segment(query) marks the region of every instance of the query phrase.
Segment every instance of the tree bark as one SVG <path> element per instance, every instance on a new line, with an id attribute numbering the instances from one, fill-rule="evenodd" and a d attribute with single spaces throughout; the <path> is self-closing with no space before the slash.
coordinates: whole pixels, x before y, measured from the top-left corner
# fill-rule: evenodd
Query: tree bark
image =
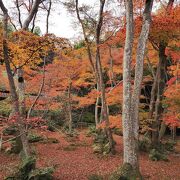
<path id="1" fill-rule="evenodd" d="M 20 105 L 20 109 L 22 112 L 25 117 L 26 112 L 25 105 L 25 87 L 24 76 L 24 72 L 23 67 L 19 67 L 17 71 L 18 79 L 18 92 Z M 41 0 L 36 0 L 33 4 L 32 9 L 31 9 L 29 14 L 27 18 L 25 20 L 22 26 L 22 30 L 28 30 L 28 28 L 30 23 L 36 15 L 38 10 L 39 5 L 41 2 Z"/>
<path id="2" fill-rule="evenodd" d="M 111 88 L 113 88 L 116 84 L 114 77 L 114 73 L 113 68 L 114 63 L 113 59 L 112 54 L 111 46 L 108 46 L 109 50 L 110 62 L 110 71 L 109 76 L 111 84 Z"/>
<path id="3" fill-rule="evenodd" d="M 41 2 L 41 0 L 35 0 L 33 4 L 32 8 L 28 16 L 25 20 L 22 26 L 23 31 L 24 30 L 28 30 L 29 25 L 33 18 L 36 13 L 37 13 L 39 5 Z"/>
<path id="4" fill-rule="evenodd" d="M 105 0 L 100 0 L 100 5 L 98 21 L 96 27 L 96 64 L 99 80 L 99 88 L 101 92 L 102 112 L 102 116 L 101 118 L 104 122 L 105 120 L 105 130 L 107 134 L 110 148 L 110 152 L 113 153 L 114 153 L 114 143 L 111 130 L 109 126 L 110 126 L 109 119 L 108 109 L 107 107 L 105 91 L 105 86 L 103 78 L 103 74 L 101 61 L 100 52 L 100 46 L 99 48 L 100 43 L 100 39 L 101 31 L 103 20 L 103 14 L 105 2 Z"/>
<path id="5" fill-rule="evenodd" d="M 134 139 L 133 135 L 134 135 L 132 127 L 131 116 L 131 89 L 131 68 L 132 54 L 133 42 L 134 34 L 133 9 L 133 4 L 132 0 L 126 0 L 125 5 L 126 3 L 126 36 L 124 52 L 123 63 L 123 102 L 122 113 L 123 133 L 123 138 L 124 156 L 123 158 L 124 164 L 127 163 L 131 164 L 132 166 L 136 166 L 137 162 L 137 158 L 135 148 Z"/>
<path id="6" fill-rule="evenodd" d="M 12 108 L 13 108 L 15 113 L 14 115 L 17 122 L 17 124 L 19 132 L 22 135 L 20 136 L 22 143 L 24 156 L 27 157 L 30 155 L 29 147 L 27 137 L 25 132 L 25 128 L 24 124 L 23 117 L 20 112 L 19 105 L 19 101 L 18 96 L 16 92 L 16 89 L 13 77 L 10 66 L 8 50 L 7 37 L 8 16 L 8 12 L 3 3 L 2 0 L 0 0 L 0 6 L 3 12 L 4 16 L 4 25 L 3 42 L 3 51 L 5 64 L 8 77 L 12 102 Z"/>
<path id="7" fill-rule="evenodd" d="M 133 29 L 134 24 L 133 19 L 133 2 L 126 0 L 126 37 L 124 53 L 123 66 L 123 112 L 122 116 L 123 124 L 123 132 L 124 154 L 124 164 L 127 163 L 131 164 L 132 167 L 135 172 L 139 172 L 138 157 L 138 152 L 139 118 L 138 116 L 139 112 L 139 99 L 141 90 L 141 86 L 143 74 L 143 70 L 144 58 L 146 47 L 146 43 L 148 38 L 151 19 L 151 15 L 153 0 L 146 0 L 145 7 L 143 15 L 143 21 L 140 36 L 138 41 L 136 61 L 134 86 L 132 97 L 131 96 L 131 68 L 132 54 L 134 34 Z"/>
<path id="8" fill-rule="evenodd" d="M 151 20 L 151 13 L 153 4 L 153 0 L 146 0 L 144 13 L 143 14 L 143 19 L 141 33 L 138 42 L 137 50 L 136 54 L 136 58 L 135 75 L 133 92 L 131 106 L 131 115 L 133 126 L 134 131 L 135 135 L 135 138 L 137 141 L 138 142 L 139 121 L 139 99 L 141 91 L 141 87 L 143 75 L 144 59 L 147 41 L 149 33 L 150 26 Z"/>
<path id="9" fill-rule="evenodd" d="M 17 71 L 18 83 L 17 81 L 18 87 L 17 92 L 18 90 L 19 100 L 20 110 L 21 114 L 25 117 L 26 113 L 25 100 L 25 88 L 24 77 L 24 73 L 22 69 L 20 68 L 18 68 Z"/>
<path id="10" fill-rule="evenodd" d="M 49 32 L 49 19 L 51 11 L 52 4 L 52 0 L 50 0 L 49 3 L 48 9 L 47 10 L 46 23 L 46 34 L 50 33 Z"/>
<path id="11" fill-rule="evenodd" d="M 155 104 L 155 110 L 153 126 L 152 137 L 152 142 L 155 147 L 159 142 L 159 132 L 161 121 L 160 123 L 160 118 L 163 111 L 162 104 L 163 95 L 166 84 L 166 75 L 167 63 L 167 59 L 165 54 L 165 50 L 167 46 L 167 44 L 161 42 L 159 46 L 159 62 L 157 72 L 157 96 Z"/>
<path id="12" fill-rule="evenodd" d="M 68 93 L 68 106 L 69 120 L 69 124 L 68 122 L 69 128 L 69 132 L 71 135 L 72 131 L 72 121 L 73 123 L 72 116 L 72 106 L 71 102 L 72 104 L 71 96 L 71 92 L 72 82 L 69 82 Z"/>

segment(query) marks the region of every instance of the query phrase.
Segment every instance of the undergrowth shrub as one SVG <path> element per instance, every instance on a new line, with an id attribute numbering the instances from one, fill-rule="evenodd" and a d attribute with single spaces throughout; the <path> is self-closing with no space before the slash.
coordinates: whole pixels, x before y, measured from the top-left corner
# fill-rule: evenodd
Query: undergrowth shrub
<path id="1" fill-rule="evenodd" d="M 149 156 L 150 160 L 155 161 L 163 160 L 164 161 L 168 161 L 167 154 L 158 150 L 159 149 L 153 149 L 149 152 Z"/>
<path id="2" fill-rule="evenodd" d="M 28 134 L 28 141 L 29 143 L 33 143 L 41 141 L 43 141 L 44 138 L 42 136 L 35 134 L 32 133 Z"/>
<path id="3" fill-rule="evenodd" d="M 36 166 L 36 161 L 35 157 L 28 157 L 30 158 L 25 158 L 19 167 L 18 171 L 16 172 L 12 175 L 5 178 L 5 180 L 52 180 L 53 178 L 52 173 L 53 175 L 54 169 L 53 167 L 47 167 L 43 169 L 37 169 Z"/>
<path id="4" fill-rule="evenodd" d="M 174 147 L 176 143 L 174 141 L 170 141 L 162 142 L 155 146 L 153 146 L 149 137 L 145 136 L 142 137 L 144 138 L 141 138 L 138 142 L 140 152 L 141 151 L 150 153 L 149 154 L 149 159 L 153 161 L 160 161 L 158 160 L 168 161 L 167 155 L 170 154 L 168 153 L 174 151 Z"/>

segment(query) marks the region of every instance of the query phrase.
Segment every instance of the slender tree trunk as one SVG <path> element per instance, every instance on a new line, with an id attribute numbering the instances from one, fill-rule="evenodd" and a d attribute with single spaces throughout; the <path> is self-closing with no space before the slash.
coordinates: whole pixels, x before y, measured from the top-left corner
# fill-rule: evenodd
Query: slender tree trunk
<path id="1" fill-rule="evenodd" d="M 96 99 L 95 110 L 95 118 L 96 128 L 99 123 L 98 111 L 99 109 L 100 98 L 99 95 Z M 97 87 L 97 91 L 99 91 L 99 87 Z"/>
<path id="2" fill-rule="evenodd" d="M 110 63 L 110 71 L 109 76 L 111 84 L 111 88 L 113 88 L 116 84 L 115 80 L 114 75 L 113 67 L 114 63 L 112 55 L 111 47 L 110 46 L 108 47 L 109 49 Z"/>
<path id="3" fill-rule="evenodd" d="M 0 0 L 0 6 L 3 12 L 4 16 L 4 26 L 3 43 L 3 51 L 5 64 L 8 77 L 12 102 L 12 106 L 15 112 L 15 114 L 14 115 L 17 122 L 18 129 L 21 136 L 20 136 L 21 138 L 23 149 L 24 156 L 27 157 L 30 155 L 29 147 L 27 138 L 24 124 L 23 119 L 23 117 L 20 112 L 19 106 L 19 102 L 18 95 L 17 95 L 14 81 L 10 66 L 9 59 L 8 48 L 7 39 L 7 35 L 8 17 L 8 12 L 3 3 L 2 0 Z"/>
<path id="4" fill-rule="evenodd" d="M 110 148 L 110 152 L 113 153 L 115 152 L 114 147 L 114 143 L 111 130 L 109 126 L 110 126 L 109 119 L 108 109 L 107 107 L 105 91 L 105 86 L 103 78 L 103 74 L 101 61 L 100 52 L 100 46 L 99 48 L 100 43 L 100 39 L 101 31 L 103 20 L 103 14 L 105 2 L 105 0 L 100 0 L 100 5 L 98 21 L 96 27 L 96 63 L 97 75 L 99 82 L 99 88 L 101 92 L 101 98 L 102 108 L 101 106 L 102 115 L 101 119 L 105 121 L 105 125 L 106 125 L 105 129 L 107 134 Z"/>
<path id="5" fill-rule="evenodd" d="M 96 54 L 96 59 L 98 66 L 98 71 L 100 79 L 100 88 L 101 94 L 102 108 L 101 106 L 102 110 L 102 116 L 101 118 L 103 122 L 104 120 L 106 125 L 105 128 L 107 134 L 110 147 L 111 154 L 112 153 L 114 153 L 114 144 L 112 134 L 110 127 L 109 118 L 108 110 L 106 101 L 105 90 L 105 85 L 103 81 L 103 76 L 102 67 L 100 59 L 100 51 L 99 47 L 97 47 Z"/>
<path id="6" fill-rule="evenodd" d="M 18 68 L 17 71 L 18 82 L 17 85 L 18 83 L 18 88 L 17 88 L 19 100 L 20 110 L 21 114 L 25 117 L 26 113 L 25 100 L 25 90 L 24 75 L 24 71 L 20 68 Z"/>
<path id="7" fill-rule="evenodd" d="M 17 72 L 18 78 L 18 92 L 20 104 L 20 110 L 22 113 L 24 117 L 26 113 L 25 104 L 25 87 L 24 76 L 24 72 L 23 67 L 19 67 Z M 37 13 L 39 5 L 41 2 L 41 0 L 35 0 L 35 1 L 32 6 L 32 9 L 30 11 L 28 16 L 25 20 L 22 26 L 22 30 L 28 30 L 30 22 L 34 19 L 32 18 L 36 18 Z M 35 26 L 34 24 L 33 26 Z"/>
<path id="8" fill-rule="evenodd" d="M 71 97 L 71 92 L 72 82 L 69 83 L 68 92 L 68 107 L 69 117 L 69 121 L 68 126 L 69 124 L 69 132 L 71 135 L 72 131 L 72 121 L 73 123 L 72 118 L 72 107 L 71 102 L 72 104 Z"/>
<path id="9" fill-rule="evenodd" d="M 49 32 L 49 17 L 51 12 L 52 2 L 51 0 L 49 2 L 49 6 L 47 10 L 46 24 L 46 34 L 50 33 Z"/>
<path id="10" fill-rule="evenodd" d="M 131 105 L 132 120 L 133 124 L 133 128 L 135 132 L 135 138 L 138 139 L 139 121 L 138 113 L 139 111 L 139 98 L 141 91 L 141 86 L 143 75 L 144 59 L 146 47 L 146 45 L 149 33 L 151 18 L 152 4 L 153 6 L 153 0 L 146 0 L 145 9 L 143 15 L 143 22 L 140 36 L 138 41 L 136 62 L 135 71 L 135 76 L 133 93 Z"/>
<path id="11" fill-rule="evenodd" d="M 151 91 L 151 96 L 149 108 L 149 112 L 148 117 L 149 119 L 153 119 L 153 115 L 155 104 L 157 89 L 157 85 L 158 77 L 158 73 L 156 73 L 155 79 L 154 79 Z M 159 64 L 158 67 L 160 67 Z"/>
<path id="12" fill-rule="evenodd" d="M 163 111 L 162 104 L 163 95 L 166 84 L 166 77 L 167 59 L 165 54 L 165 50 L 167 46 L 168 45 L 164 43 L 160 43 L 159 48 L 159 66 L 157 70 L 157 77 L 158 75 L 157 83 L 157 98 L 155 104 L 155 111 L 153 127 L 152 136 L 152 142 L 155 147 L 159 142 L 159 132 L 161 121 L 160 123 L 160 118 Z"/>

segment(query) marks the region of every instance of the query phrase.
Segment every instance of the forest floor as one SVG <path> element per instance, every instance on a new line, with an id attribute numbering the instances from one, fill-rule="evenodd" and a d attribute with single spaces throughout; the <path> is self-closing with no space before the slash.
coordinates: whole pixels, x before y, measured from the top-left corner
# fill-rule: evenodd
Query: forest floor
<path id="1" fill-rule="evenodd" d="M 116 168 L 122 164 L 123 151 L 122 136 L 113 135 L 116 142 L 116 155 L 106 156 L 100 156 L 93 153 L 92 146 L 92 137 L 86 137 L 86 131 L 82 130 L 77 138 L 68 138 L 64 135 L 57 132 L 53 132 L 45 131 L 41 132 L 42 135 L 51 138 L 55 138 L 59 140 L 59 143 L 53 144 L 37 142 L 39 143 L 33 143 L 33 147 L 36 151 L 37 161 L 37 166 L 39 167 L 56 166 L 55 172 L 54 174 L 55 180 L 87 180 L 89 176 L 94 174 L 103 175 L 104 179 L 108 179 L 108 175 L 112 173 Z M 178 141 L 175 152 L 170 154 L 168 157 L 169 161 L 168 162 L 160 161 L 157 162 L 149 160 L 147 153 L 140 153 L 140 163 L 141 171 L 145 179 L 152 180 L 180 180 L 180 141 Z M 19 162 L 19 158 L 17 155 L 9 154 L 2 152 L 0 155 L 0 180 L 5 176 L 13 171 L 17 166 Z"/>

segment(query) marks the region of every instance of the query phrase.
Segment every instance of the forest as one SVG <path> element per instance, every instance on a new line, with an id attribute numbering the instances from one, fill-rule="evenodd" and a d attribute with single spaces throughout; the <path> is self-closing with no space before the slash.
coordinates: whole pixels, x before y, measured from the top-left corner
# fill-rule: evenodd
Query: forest
<path id="1" fill-rule="evenodd" d="M 180 2 L 176 0 L 95 0 L 90 1 L 82 0 L 0 0 L 0 134 L 0 180 L 144 180 L 180 180 L 180 157 Z M 72 29 L 67 30 L 68 37 L 57 35 L 70 20 Z"/>

